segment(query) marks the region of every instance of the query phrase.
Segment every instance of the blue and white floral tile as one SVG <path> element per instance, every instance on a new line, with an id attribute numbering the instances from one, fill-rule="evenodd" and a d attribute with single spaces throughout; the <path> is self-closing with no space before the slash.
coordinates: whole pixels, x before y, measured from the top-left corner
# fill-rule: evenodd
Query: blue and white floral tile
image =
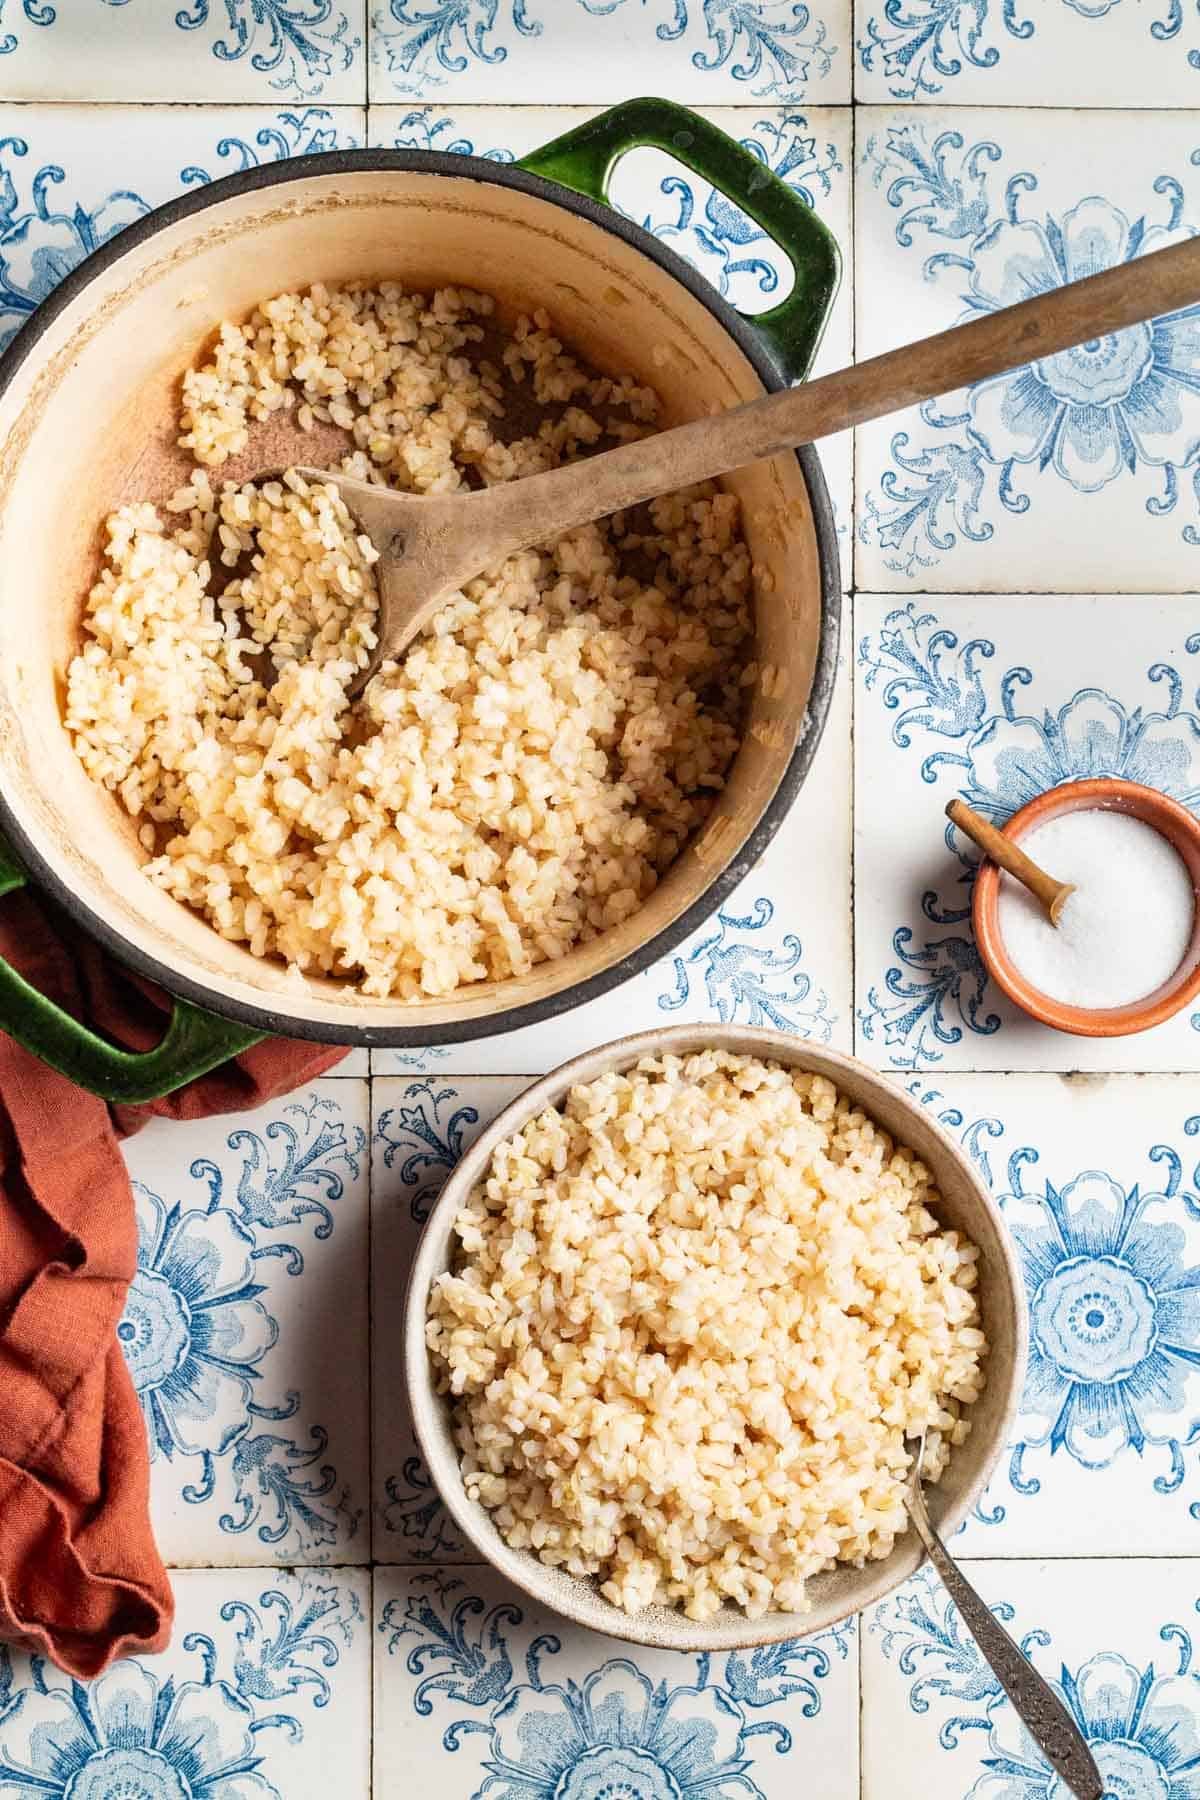
<path id="1" fill-rule="evenodd" d="M 376 1800 L 402 1800 L 421 1777 L 439 1794 L 501 1793 L 527 1800 L 600 1800 L 601 1796 L 662 1800 L 702 1794 L 706 1800 L 793 1800 L 798 1793 L 826 1800 L 859 1800 L 858 1631 L 853 1622 L 808 1639 L 710 1657 L 650 1650 L 576 1628 L 539 1608 L 484 1567 L 460 1567 L 377 1571 L 374 1691 Z"/>
<path id="2" fill-rule="evenodd" d="M 792 277 L 786 256 L 742 211 L 668 155 L 649 148 L 632 151 L 618 163 L 612 182 L 612 204 L 692 263 L 726 299 L 752 316 L 777 304 L 790 289 Z M 851 214 L 852 125 L 850 108 L 756 108 L 744 110 L 704 106 L 703 115 L 740 142 L 814 208 L 836 237 L 844 257 L 842 282 L 813 370 L 818 375 L 850 364 L 853 356 L 853 268 Z M 498 161 L 512 161 L 547 143 L 592 116 L 590 108 L 405 107 L 379 106 L 371 108 L 367 135 L 372 146 L 468 153 Z M 846 432 L 822 444 L 820 453 L 837 521 L 844 584 L 850 582 L 853 457 L 852 433 Z"/>
<path id="3" fill-rule="evenodd" d="M 1200 24 L 1195 9 L 1178 0 L 1132 6 L 1126 0 L 955 0 L 856 0 L 854 29 L 856 50 L 855 95 L 860 102 L 912 101 L 945 105 L 1010 105 L 1025 109 L 1066 105 L 1081 107 L 1196 107 L 1200 75 Z"/>
<path id="4" fill-rule="evenodd" d="M 138 1212 L 138 1266 L 118 1333 L 142 1406 L 151 1455 L 151 1513 L 161 1552 L 169 1564 L 310 1564 L 369 1561 L 368 1272 L 369 1248 L 368 1086 L 344 1080 L 324 1080 L 250 1113 L 185 1123 L 156 1121 L 124 1147 Z"/>
<path id="5" fill-rule="evenodd" d="M 107 101 L 302 102 L 314 100 L 366 104 L 367 86 L 365 38 L 366 0 L 181 0 L 163 6 L 156 0 L 0 0 L 0 99 L 103 102 Z"/>
<path id="6" fill-rule="evenodd" d="M 1195 1554 L 1200 1547 L 1200 1111 L 1194 1079 L 1169 1075 L 961 1075 L 909 1078 L 908 1086 L 966 1149 L 989 1183 L 1012 1236 L 1029 1307 L 1031 1345 L 1028 1375 L 1016 1428 L 982 1501 L 955 1542 L 955 1552 L 972 1557 L 1116 1555 Z"/>
<path id="7" fill-rule="evenodd" d="M 657 93 L 696 104 L 846 103 L 851 97 L 852 68 L 850 0 L 369 0 L 371 102 L 412 98 L 453 102 L 539 103 L 549 93 L 561 102 L 609 104 L 639 93 Z"/>
<path id="8" fill-rule="evenodd" d="M 459 1560 L 465 1550 L 439 1499 L 417 1445 L 406 1398 L 402 1336 L 404 1299 L 411 1262 L 424 1224 L 446 1178 L 462 1154 L 502 1109 L 529 1084 L 525 1077 L 443 1078 L 439 1076 L 375 1079 L 372 1092 L 371 1273 L 372 1508 L 372 1558 L 377 1563 L 431 1564 Z"/>
<path id="9" fill-rule="evenodd" d="M 543 1023 L 496 1036 L 422 1050 L 372 1052 L 375 1072 L 543 1073 L 575 1055 L 637 1031 L 686 1022 L 711 1021 L 791 1030 L 846 1051 L 851 1047 L 850 819 L 850 671 L 844 655 L 828 722 L 809 777 L 762 858 L 727 900 L 674 952 L 598 999 L 564 1012 Z"/>
<path id="10" fill-rule="evenodd" d="M 172 1644 L 163 1655 L 121 1662 L 92 1684 L 75 1683 L 44 1661 L 0 1648 L 0 1794 L 52 1800 L 99 1800 L 117 1796 L 177 1800 L 193 1795 L 232 1800 L 315 1800 L 328 1794 L 334 1768 L 347 1796 L 369 1793 L 371 1674 L 370 1576 L 344 1568 L 303 1574 L 257 1569 L 181 1572 L 173 1577 L 178 1612 Z"/>
<path id="11" fill-rule="evenodd" d="M 970 904 L 978 853 L 943 817 L 947 801 L 958 794 L 998 825 L 1043 789 L 1083 776 L 1118 775 L 1159 789 L 1200 810 L 1200 644 L 1194 600 L 1183 596 L 1009 595 L 857 596 L 855 669 L 856 845 L 855 850 L 856 1050 L 878 1067 L 924 1071 L 1069 1069 L 1190 1070 L 1200 1069 L 1200 1012 L 1186 1010 L 1152 1032 L 1110 1040 L 1087 1040 L 1049 1031 L 1009 1005 L 986 975 L 970 930 Z"/>
<path id="12" fill-rule="evenodd" d="M 0 350 L 35 309 L 88 254 L 177 194 L 247 167 L 361 143 L 365 132 L 365 110 L 353 107 L 113 107 L 0 105 Z"/>
<path id="13" fill-rule="evenodd" d="M 1055 1686 L 1091 1748 L 1111 1800 L 1193 1800 L 1200 1788 L 1200 1684 L 1197 1680 L 1199 1562 L 1163 1558 L 1139 1561 L 967 1562 L 965 1572 L 1041 1673 Z M 861 1620 L 862 1661 L 863 1800 L 1064 1800 L 1068 1791 L 1041 1758 L 932 1571 L 927 1568 Z"/>
<path id="14" fill-rule="evenodd" d="M 864 427 L 857 432 L 856 583 L 860 589 L 1186 592 L 1200 582 L 1200 501 L 1196 481 L 1200 431 L 1200 310 L 1193 308 L 1153 326 L 1138 326 Z M 1193 235 L 1200 224 L 1200 126 L 1196 112 L 962 111 L 864 108 L 856 114 L 856 354 L 864 358 Z"/>

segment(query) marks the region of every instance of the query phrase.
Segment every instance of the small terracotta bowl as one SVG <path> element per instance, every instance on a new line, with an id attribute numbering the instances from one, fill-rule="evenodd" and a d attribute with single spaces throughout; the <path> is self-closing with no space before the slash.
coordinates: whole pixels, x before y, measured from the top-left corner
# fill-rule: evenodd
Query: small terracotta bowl
<path id="1" fill-rule="evenodd" d="M 1007 954 L 999 923 L 1000 869 L 989 859 L 982 864 L 975 883 L 972 911 L 973 929 L 979 953 L 991 976 L 1010 1000 L 1037 1021 L 1068 1034 L 1091 1037 L 1119 1037 L 1147 1030 L 1171 1018 L 1200 994 L 1200 822 L 1189 810 L 1157 790 L 1116 778 L 1099 778 L 1061 784 L 1039 796 L 1015 813 L 1004 828 L 1004 835 L 1018 842 L 1035 827 L 1075 810 L 1115 810 L 1135 817 L 1159 832 L 1180 855 L 1192 879 L 1197 902 L 1191 937 L 1185 956 L 1169 979 L 1143 998 L 1123 1006 L 1103 1009 L 1078 1007 L 1050 997 L 1030 983 Z"/>
<path id="2" fill-rule="evenodd" d="M 1024 1379 L 1028 1331 L 1023 1284 L 1012 1241 L 981 1172 L 918 1102 L 892 1080 L 858 1061 L 791 1034 L 737 1026 L 681 1025 L 642 1033 L 588 1052 L 534 1083 L 504 1109 L 455 1166 L 427 1220 L 412 1267 L 405 1304 L 404 1343 L 407 1388 L 418 1444 L 451 1518 L 473 1557 L 489 1563 L 542 1606 L 607 1635 L 651 1646 L 701 1653 L 752 1647 L 817 1632 L 879 1600 L 914 1573 L 924 1554 L 912 1530 L 898 1538 L 889 1556 L 860 1568 L 841 1564 L 809 1581 L 810 1613 L 771 1612 L 756 1621 L 729 1604 L 704 1623 L 687 1619 L 682 1611 L 655 1606 L 628 1615 L 602 1596 L 597 1583 L 548 1567 L 530 1552 L 509 1547 L 489 1513 L 466 1494 L 448 1405 L 439 1393 L 424 1337 L 430 1286 L 454 1261 L 454 1219 L 471 1190 L 486 1177 L 496 1147 L 549 1106 L 560 1106 L 573 1086 L 634 1065 L 643 1056 L 679 1055 L 711 1047 L 766 1059 L 828 1077 L 897 1142 L 908 1145 L 931 1172 L 939 1192 L 938 1220 L 961 1232 L 980 1248 L 977 1296 L 988 1347 L 984 1390 L 970 1410 L 971 1432 L 952 1453 L 941 1481 L 925 1491 L 931 1518 L 946 1539 L 973 1510 L 1011 1434 Z"/>

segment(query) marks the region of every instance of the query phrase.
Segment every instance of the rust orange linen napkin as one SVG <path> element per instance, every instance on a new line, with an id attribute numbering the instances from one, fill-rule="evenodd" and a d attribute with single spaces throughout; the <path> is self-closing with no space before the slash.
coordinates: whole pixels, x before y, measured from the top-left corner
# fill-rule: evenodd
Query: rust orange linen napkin
<path id="1" fill-rule="evenodd" d="M 148 1522 L 149 1458 L 140 1409 L 116 1335 L 138 1249 L 133 1198 L 118 1140 L 157 1116 L 190 1119 L 255 1106 L 330 1069 L 344 1050 L 270 1039 L 165 1099 L 140 1107 L 109 1108 L 0 1034 L 0 1636 L 49 1657 L 70 1674 L 93 1678 L 116 1656 L 164 1648 L 169 1637 L 174 1599 Z M 161 1036 L 169 1003 L 161 991 L 122 970 L 42 900 L 24 892 L 6 899 L 0 915 L 0 953 L 44 993 L 130 1050 L 149 1049 Z"/>

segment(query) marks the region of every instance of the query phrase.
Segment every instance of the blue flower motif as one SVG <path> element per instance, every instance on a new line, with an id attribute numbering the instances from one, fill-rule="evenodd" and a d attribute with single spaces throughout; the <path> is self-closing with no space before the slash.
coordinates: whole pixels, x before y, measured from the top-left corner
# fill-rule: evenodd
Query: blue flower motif
<path id="1" fill-rule="evenodd" d="M 1019 714 L 1013 700 L 1018 689 L 1033 679 L 1027 669 L 1011 668 L 1001 680 L 1001 709 L 984 720 L 961 754 L 936 751 L 922 763 L 923 779 L 933 781 L 940 767 L 958 766 L 967 771 L 962 790 L 969 803 L 1000 823 L 1047 789 L 1062 783 L 1099 777 L 1118 777 L 1159 789 L 1191 808 L 1200 810 L 1200 721 L 1195 713 L 1181 709 L 1182 684 L 1176 671 L 1163 664 L 1152 666 L 1147 679 L 1167 685 L 1169 699 L 1164 710 L 1131 708 L 1100 688 L 1079 689 L 1057 712 Z"/>
<path id="2" fill-rule="evenodd" d="M 319 96 L 332 76 L 349 68 L 362 40 L 351 33 L 349 15 L 331 0 L 223 0 L 229 36 L 215 39 L 211 52 L 219 61 L 234 62 L 248 56 L 253 70 L 270 75 L 272 87 L 304 99 Z M 211 0 L 188 0 L 175 12 L 175 22 L 181 29 L 195 30 L 209 22 Z M 105 0 L 106 4 L 125 4 L 127 0 Z"/>
<path id="3" fill-rule="evenodd" d="M 373 16 L 374 57 L 384 60 L 400 91 L 418 93 L 432 86 L 444 86 L 447 77 L 464 72 L 472 59 L 491 66 L 507 60 L 508 46 L 493 41 L 501 0 L 389 0 L 386 9 L 381 5 Z M 539 35 L 542 26 L 528 17 L 525 0 L 508 0 L 510 22 L 517 33 L 528 36 Z"/>
<path id="4" fill-rule="evenodd" d="M 829 73 L 833 52 L 827 47 L 825 27 L 820 24 L 810 32 L 811 12 L 803 0 L 703 0 L 703 20 L 709 39 L 709 50 L 693 52 L 692 62 L 699 70 L 712 71 L 728 66 L 735 80 L 746 82 L 762 81 L 753 91 L 756 97 L 774 96 L 784 101 L 802 97 L 814 62 L 819 77 Z M 676 35 L 681 35 L 686 21 L 685 0 L 675 0 L 680 22 Z"/>
<path id="5" fill-rule="evenodd" d="M 988 1009 L 988 974 L 971 936 L 950 935 L 913 947 L 913 930 L 906 926 L 896 929 L 891 946 L 900 963 L 887 969 L 882 990 L 875 984 L 868 990 L 867 1005 L 858 1012 L 863 1037 L 874 1041 L 878 1033 L 889 1047 L 892 1066 L 906 1070 L 940 1062 L 944 1049 L 962 1042 L 964 1028 L 979 1036 L 990 1036 L 1000 1029 L 1000 1016 Z M 936 894 L 928 893 L 922 899 L 922 914 L 933 923 L 942 924 L 966 917 L 964 910 L 946 916 L 938 910 Z"/>
<path id="6" fill-rule="evenodd" d="M 1072 1676 L 1066 1669 L 1054 1685 L 1092 1750 L 1107 1795 L 1116 1800 L 1200 1800 L 1200 1734 L 1197 1727 L 1197 1685 L 1195 1676 L 1184 1673 L 1156 1677 L 1154 1666 L 1140 1671 L 1123 1656 L 1111 1651 L 1095 1655 Z M 966 1800 L 1057 1800 L 1066 1791 L 1003 1696 L 995 1696 L 987 1706 L 990 1723 L 986 1771 L 971 1788 Z"/>
<path id="7" fill-rule="evenodd" d="M 709 188 L 702 209 L 698 209 L 695 178 L 672 175 L 662 179 L 659 192 L 673 203 L 674 215 L 662 218 L 653 211 L 643 214 L 639 222 L 663 241 L 671 243 L 727 298 L 745 277 L 759 294 L 773 294 L 779 286 L 778 254 L 767 234 L 721 193 Z M 811 206 L 817 194 L 829 194 L 833 175 L 843 168 L 832 143 L 819 150 L 803 114 L 790 113 L 780 120 L 759 119 L 751 132 L 741 139 L 742 146 L 782 179 Z"/>
<path id="8" fill-rule="evenodd" d="M 920 421 L 936 435 L 914 448 L 911 431 L 897 432 L 878 492 L 865 494 L 859 537 L 890 552 L 885 565 L 909 575 L 936 562 L 962 539 L 987 542 L 995 527 L 984 511 L 993 502 L 1018 515 L 1030 510 L 1031 496 L 1013 485 L 1021 470 L 1066 481 L 1079 495 L 1096 494 L 1123 476 L 1156 472 L 1162 490 L 1144 499 L 1151 517 L 1174 512 L 1186 480 L 1200 504 L 1200 307 L 1190 307 L 1146 325 L 1098 338 L 971 387 L 954 410 L 929 401 L 920 407 Z M 927 281 L 954 272 L 969 319 L 1094 273 L 1122 265 L 1196 234 L 1182 222 L 1183 188 L 1173 175 L 1161 174 L 1152 185 L 1168 204 L 1163 222 L 1129 216 L 1101 194 L 1087 195 L 1062 213 L 1038 219 L 1021 217 L 1022 199 L 1039 185 L 1029 170 L 1009 176 L 1001 205 L 989 192 L 990 166 L 1001 158 L 998 146 L 985 140 L 966 148 L 961 133 L 944 131 L 931 143 L 927 128 L 914 124 L 869 139 L 864 161 L 900 218 L 894 230 L 901 246 L 912 246 L 914 227 L 959 242 L 962 250 L 934 252 L 923 265 Z M 1200 532 L 1190 523 L 1181 534 L 1188 543 L 1200 543 Z"/>
<path id="9" fill-rule="evenodd" d="M 894 97 L 909 100 L 940 92 L 944 81 L 962 72 L 963 60 L 981 70 L 996 66 L 1001 55 L 997 47 L 982 43 L 992 0 L 885 0 L 882 22 L 872 15 L 866 22 L 866 37 L 857 45 L 864 70 L 873 71 L 877 60 Z M 1028 39 L 1034 34 L 1033 22 L 1017 18 L 1015 0 L 1003 0 L 1001 15 L 1004 27 L 1013 38 Z"/>
<path id="10" fill-rule="evenodd" d="M 800 98 L 812 71 L 824 77 L 833 59 L 823 24 L 814 25 L 806 0 L 653 0 L 661 15 L 653 31 L 659 43 L 684 39 L 695 19 L 698 44 L 691 54 L 692 67 L 708 73 L 727 68 L 735 81 L 753 83 L 752 94 L 787 101 Z M 465 72 L 472 62 L 493 66 L 505 61 L 520 40 L 539 37 L 547 27 L 562 24 L 569 0 L 388 0 L 373 13 L 374 57 L 385 64 L 398 92 L 419 94 Z M 599 18 L 623 11 L 629 0 L 574 0 L 581 11 Z"/>
<path id="11" fill-rule="evenodd" d="M 420 1224 L 426 1220 L 444 1178 L 461 1157 L 466 1131 L 480 1121 L 477 1109 L 468 1105 L 454 1106 L 460 1095 L 454 1086 L 438 1087 L 432 1078 L 410 1083 L 401 1096 L 407 1104 L 383 1110 L 376 1123 L 375 1140 L 383 1146 L 383 1162 L 390 1171 L 400 1156 L 399 1175 L 402 1183 L 415 1189 L 409 1203 L 411 1217 Z"/>
<path id="12" fill-rule="evenodd" d="M 752 1741 L 767 1736 L 780 1756 L 791 1752 L 794 1733 L 770 1709 L 788 1706 L 790 1719 L 812 1719 L 822 1710 L 820 1683 L 830 1674 L 833 1656 L 845 1661 L 856 1630 L 852 1621 L 812 1637 L 726 1654 L 723 1678 L 715 1678 L 710 1655 L 696 1658 L 696 1684 L 651 1681 L 628 1659 L 610 1659 L 580 1680 L 550 1685 L 543 1678 L 543 1662 L 563 1650 L 560 1638 L 547 1634 L 534 1637 L 524 1652 L 525 1682 L 514 1680 L 515 1649 L 509 1634 L 525 1620 L 521 1608 L 503 1600 L 491 1607 L 458 1579 L 439 1571 L 412 1576 L 408 1598 L 387 1601 L 378 1629 L 393 1655 L 410 1639 L 404 1667 L 416 1681 L 411 1703 L 418 1717 L 432 1714 L 434 1694 L 472 1713 L 459 1713 L 442 1733 L 443 1748 L 456 1752 L 468 1734 L 486 1735 L 485 1779 L 473 1800 L 687 1800 L 734 1800 L 734 1795 L 764 1800 L 750 1774 Z"/>
<path id="13" fill-rule="evenodd" d="M 273 125 L 263 127 L 256 133 L 253 146 L 244 139 L 229 136 L 221 137 L 216 146 L 216 156 L 231 165 L 220 173 L 227 174 L 284 160 L 293 155 L 308 155 L 357 146 L 358 138 L 342 128 L 334 112 L 322 107 L 308 107 L 303 112 L 279 111 Z M 183 185 L 204 185 L 215 179 L 208 169 L 190 164 L 179 172 Z"/>
<path id="14" fill-rule="evenodd" d="M 228 1209 L 182 1210 L 136 1183 L 139 1249 L 137 1270 L 117 1334 L 142 1405 L 152 1455 L 221 1455 L 243 1429 L 259 1362 L 277 1339 L 277 1327 L 257 1297 L 263 1290 L 252 1275 L 254 1240 Z"/>
<path id="15" fill-rule="evenodd" d="M 722 1023 L 738 1022 L 798 1032 L 828 1042 L 835 1022 L 825 990 L 818 990 L 808 1006 L 813 981 L 799 968 L 803 955 L 802 943 L 792 932 L 784 935 L 777 950 L 738 939 L 734 933 L 763 931 L 774 915 L 774 902 L 760 895 L 749 914 L 739 916 L 721 909 L 717 915 L 717 931 L 704 934 L 687 953 L 674 958 L 675 990 L 659 995 L 658 1004 L 662 1011 L 677 1011 L 689 1002 L 695 972 L 702 973 L 708 1006 Z"/>
<path id="16" fill-rule="evenodd" d="M 4 347 L 24 320 L 85 257 L 151 210 L 147 202 L 135 193 L 119 189 L 90 211 L 78 203 L 69 211 L 53 210 L 53 189 L 65 180 L 64 169 L 49 164 L 39 170 L 32 180 L 32 207 L 21 211 L 14 178 L 8 167 L 0 167 L 0 348 Z M 28 142 L 16 136 L 0 137 L 0 157 L 21 158 L 28 154 Z"/>
<path id="17" fill-rule="evenodd" d="M 1096 492 L 1137 463 L 1181 467 L 1192 462 L 1200 446 L 1200 306 L 1146 324 L 1101 337 L 970 389 L 968 436 L 993 463 L 1049 466 L 1081 492 Z M 1100 196 L 1088 196 L 1064 214 L 1060 223 L 1007 218 L 997 222 L 973 244 L 968 299 L 973 312 L 986 313 L 1124 263 L 1195 235 L 1189 227 L 1132 224 L 1124 213 Z"/>
<path id="18" fill-rule="evenodd" d="M 869 1631 L 878 1637 L 883 1657 L 895 1660 L 900 1673 L 910 1680 L 909 1707 L 916 1714 L 927 1714 L 934 1700 L 953 1699 L 972 1710 L 947 1717 L 939 1727 L 938 1740 L 943 1749 L 954 1749 L 964 1730 L 975 1729 L 984 1723 L 976 1711 L 1001 1693 L 998 1682 L 942 1584 L 926 1566 L 871 1614 Z M 1007 1626 L 1014 1618 L 1014 1608 L 1002 1601 L 990 1609 Z M 1045 1634 L 1028 1634 L 1020 1643 L 1026 1654 Z"/>
<path id="19" fill-rule="evenodd" d="M 21 9 L 25 19 L 34 25 L 47 26 L 55 22 L 57 15 L 55 7 L 42 0 L 20 0 Z M 18 46 L 18 39 L 12 32 L 6 32 L 0 39 L 0 55 L 12 53 Z M 0 0 L 0 21 L 4 18 L 5 0 Z"/>
<path id="20" fill-rule="evenodd" d="M 191 1800 L 205 1795 L 218 1800 L 282 1800 L 277 1788 L 257 1771 L 262 1759 L 255 1748 L 254 1714 L 243 1698 L 226 1682 L 162 1682 L 137 1662 L 114 1667 L 89 1689 L 75 1682 L 70 1689 L 23 1687 L 0 1716 L 0 1796 L 38 1795 L 47 1800 L 110 1800 L 117 1795 L 143 1800 Z"/>
<path id="21" fill-rule="evenodd" d="M 465 1548 L 443 1504 L 439 1493 L 421 1457 L 415 1455 L 406 1459 L 399 1474 L 388 1477 L 384 1483 L 389 1502 L 382 1514 L 384 1529 L 405 1539 L 405 1551 L 416 1562 L 428 1562 L 460 1557 Z"/>
<path id="22" fill-rule="evenodd" d="M 348 14 L 331 0 L 223 0 L 228 37 L 218 36 L 211 45 L 212 56 L 223 62 L 236 62 L 248 56 L 253 70 L 272 76 L 271 86 L 302 98 L 317 97 L 333 75 L 348 69 L 362 41 L 351 34 Z M 178 0 L 173 23 L 182 31 L 195 31 L 209 23 L 211 0 Z M 40 27 L 54 26 L 58 17 L 57 8 L 46 0 L 19 0 L 25 20 Z M 10 32 L 0 36 L 0 56 L 18 49 L 18 38 Z M 96 0 L 98 4 L 122 9 L 130 0 Z M 0 19 L 4 14 L 7 0 L 0 0 Z M 80 6 L 84 0 L 72 0 L 73 6 Z"/>
<path id="23" fill-rule="evenodd" d="M 857 45 L 864 70 L 874 71 L 877 60 L 893 97 L 909 100 L 942 92 L 944 84 L 960 74 L 966 63 L 978 69 L 993 69 L 1001 59 L 998 45 L 985 42 L 989 20 L 994 16 L 1012 39 L 1028 40 L 1036 33 L 1033 20 L 1018 18 L 1016 0 L 1003 0 L 994 13 L 992 0 L 885 0 L 882 19 L 868 17 L 865 37 Z M 1166 18 L 1152 20 L 1148 30 L 1157 41 L 1168 41 L 1179 34 L 1183 21 L 1183 0 L 1167 0 Z M 1122 0 L 1063 0 L 1063 4 L 1085 19 L 1100 19 L 1112 11 Z M 1190 66 L 1200 68 L 1200 54 L 1194 50 L 1187 55 Z"/>
<path id="24" fill-rule="evenodd" d="M 632 1662 L 615 1658 L 593 1672 L 579 1685 L 516 1686 L 492 1715 L 486 1768 L 498 1800 L 608 1800 L 617 1795 L 636 1800 L 679 1800 L 680 1795 L 701 1793 L 716 1800 L 761 1793 L 747 1775 L 742 1711 L 720 1687 L 655 1686 Z"/>
<path id="25" fill-rule="evenodd" d="M 454 135 L 459 129 L 454 119 L 447 115 L 436 117 L 430 109 L 417 109 L 408 112 L 395 122 L 392 131 L 392 145 L 396 148 L 408 148 L 471 155 L 498 162 L 513 162 L 513 151 L 502 147 L 483 149 L 466 136 Z"/>
<path id="26" fill-rule="evenodd" d="M 1183 1473 L 1180 1439 L 1190 1440 L 1198 1425 L 1187 1423 L 1185 1409 L 1196 1402 L 1195 1375 L 1200 1356 L 1200 1267 L 1184 1259 L 1185 1235 L 1172 1214 L 1171 1193 L 1126 1189 L 1105 1172 L 1087 1171 L 1056 1190 L 1048 1181 L 1038 1195 L 1022 1190 L 1022 1168 L 1034 1155 L 1026 1150 L 1009 1159 L 1011 1191 L 1000 1201 L 1022 1259 L 1030 1310 L 1030 1356 L 1020 1425 L 1024 1445 L 1063 1449 L 1085 1468 L 1105 1468 L 1124 1450 L 1166 1445 L 1172 1454 L 1172 1471 L 1154 1484 L 1163 1492 L 1178 1486 Z"/>

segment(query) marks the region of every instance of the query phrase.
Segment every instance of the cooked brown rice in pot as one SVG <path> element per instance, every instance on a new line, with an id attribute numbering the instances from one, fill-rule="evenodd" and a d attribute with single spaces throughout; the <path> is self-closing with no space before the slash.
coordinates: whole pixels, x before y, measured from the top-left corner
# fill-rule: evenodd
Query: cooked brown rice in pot
<path id="1" fill-rule="evenodd" d="M 651 1059 L 577 1087 L 502 1144 L 455 1221 L 456 1259 L 431 1287 L 426 1338 L 440 1390 L 449 1397 L 467 1495 L 489 1510 L 506 1542 L 574 1575 L 597 1578 L 604 1597 L 631 1613 L 658 1602 L 702 1621 L 730 1601 L 755 1618 L 770 1610 L 808 1611 L 807 1579 L 835 1564 L 886 1558 L 906 1523 L 903 1495 L 913 1437 L 926 1430 L 925 1478 L 936 1482 L 970 1425 L 964 1411 L 982 1392 L 986 1344 L 975 1296 L 977 1248 L 937 1222 L 938 1195 L 927 1169 L 823 1078 L 717 1050 Z"/>
<path id="2" fill-rule="evenodd" d="M 184 378 L 180 442 L 197 461 L 193 479 L 164 506 L 127 504 L 109 519 L 104 564 L 85 609 L 83 649 L 70 666 L 65 723 L 84 766 L 137 821 L 151 879 L 257 955 L 282 958 L 301 974 L 342 976 L 372 995 L 412 999 L 524 973 L 631 916 L 707 815 L 736 753 L 751 637 L 751 571 L 734 497 L 708 486 L 567 534 L 468 583 L 396 665 L 389 664 L 353 707 L 346 691 L 375 641 L 375 554 L 331 486 L 216 484 L 211 472 L 246 448 L 252 424 L 289 409 L 300 426 L 337 425 L 353 440 L 343 471 L 423 493 L 512 479 L 650 428 L 658 399 L 630 378 L 597 377 L 561 347 L 544 313 L 518 322 L 493 361 L 484 351 L 499 333 L 488 297 L 450 288 L 426 298 L 387 284 L 284 294 L 258 307 L 246 325 L 223 324 L 211 358 Z M 545 414 L 530 436 L 503 441 L 506 395 L 522 388 Z"/>

